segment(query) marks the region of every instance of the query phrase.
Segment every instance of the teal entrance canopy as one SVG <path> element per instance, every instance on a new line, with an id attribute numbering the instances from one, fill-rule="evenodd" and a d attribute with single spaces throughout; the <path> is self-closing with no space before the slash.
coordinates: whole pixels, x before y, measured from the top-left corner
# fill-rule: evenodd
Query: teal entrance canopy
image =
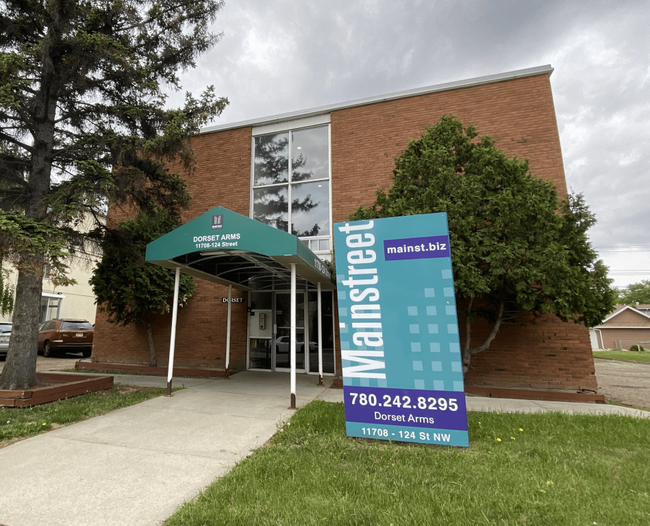
<path id="1" fill-rule="evenodd" d="M 246 291 L 285 289 L 290 286 L 291 264 L 295 264 L 297 278 L 304 289 L 320 283 L 323 290 L 333 290 L 335 286 L 328 268 L 308 247 L 295 236 L 218 206 L 147 245 L 146 262 L 174 269 L 179 268 L 183 273 Z"/>

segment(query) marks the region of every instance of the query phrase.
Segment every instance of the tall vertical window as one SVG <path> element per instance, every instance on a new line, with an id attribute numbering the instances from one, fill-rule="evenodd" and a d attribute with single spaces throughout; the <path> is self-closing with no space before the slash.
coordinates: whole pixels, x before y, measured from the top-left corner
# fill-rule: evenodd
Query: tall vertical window
<path id="1" fill-rule="evenodd" d="M 291 233 L 299 237 L 315 252 L 323 254 L 330 252 L 330 177 L 329 154 L 329 130 L 328 125 L 291 131 L 285 131 L 254 137 L 252 206 L 254 219 Z"/>

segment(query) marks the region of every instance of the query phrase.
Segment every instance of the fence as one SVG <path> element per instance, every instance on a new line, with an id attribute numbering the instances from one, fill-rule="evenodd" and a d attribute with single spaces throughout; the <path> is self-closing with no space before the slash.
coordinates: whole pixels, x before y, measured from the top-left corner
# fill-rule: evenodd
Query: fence
<path id="1" fill-rule="evenodd" d="M 650 341 L 629 340 L 617 339 L 615 343 L 617 349 L 629 350 L 632 346 L 636 345 L 643 348 L 650 350 Z"/>

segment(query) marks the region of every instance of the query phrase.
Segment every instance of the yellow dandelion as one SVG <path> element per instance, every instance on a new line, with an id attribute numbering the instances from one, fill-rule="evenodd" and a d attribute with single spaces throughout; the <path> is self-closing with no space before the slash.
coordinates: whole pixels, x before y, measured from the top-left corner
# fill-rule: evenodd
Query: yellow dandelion
<path id="1" fill-rule="evenodd" d="M 548 482 L 547 480 L 547 485 L 552 485 L 553 483 L 553 482 L 549 480 Z"/>
<path id="2" fill-rule="evenodd" d="M 523 429 L 521 428 L 518 429 L 520 430 L 518 431 L 523 432 Z"/>
<path id="3" fill-rule="evenodd" d="M 499 438 L 495 439 L 499 442 L 501 442 L 501 439 Z"/>
<path id="4" fill-rule="evenodd" d="M 512 440 L 515 440 L 515 437 L 511 437 Z"/>
<path id="5" fill-rule="evenodd" d="M 546 491 L 542 489 L 543 490 L 539 490 L 541 491 L 539 492 L 546 493 Z"/>
<path id="6" fill-rule="evenodd" d="M 46 426 L 46 423 L 41 424 L 44 426 Z"/>

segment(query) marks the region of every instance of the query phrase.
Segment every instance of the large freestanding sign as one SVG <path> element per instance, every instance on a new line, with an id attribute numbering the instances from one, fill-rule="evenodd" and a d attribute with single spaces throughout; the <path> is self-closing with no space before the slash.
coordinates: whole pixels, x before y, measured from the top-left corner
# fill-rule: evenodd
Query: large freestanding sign
<path id="1" fill-rule="evenodd" d="M 334 233 L 337 275 L 337 286 L 347 436 L 469 447 L 462 366 L 446 213 L 439 213 L 334 224 Z"/>

